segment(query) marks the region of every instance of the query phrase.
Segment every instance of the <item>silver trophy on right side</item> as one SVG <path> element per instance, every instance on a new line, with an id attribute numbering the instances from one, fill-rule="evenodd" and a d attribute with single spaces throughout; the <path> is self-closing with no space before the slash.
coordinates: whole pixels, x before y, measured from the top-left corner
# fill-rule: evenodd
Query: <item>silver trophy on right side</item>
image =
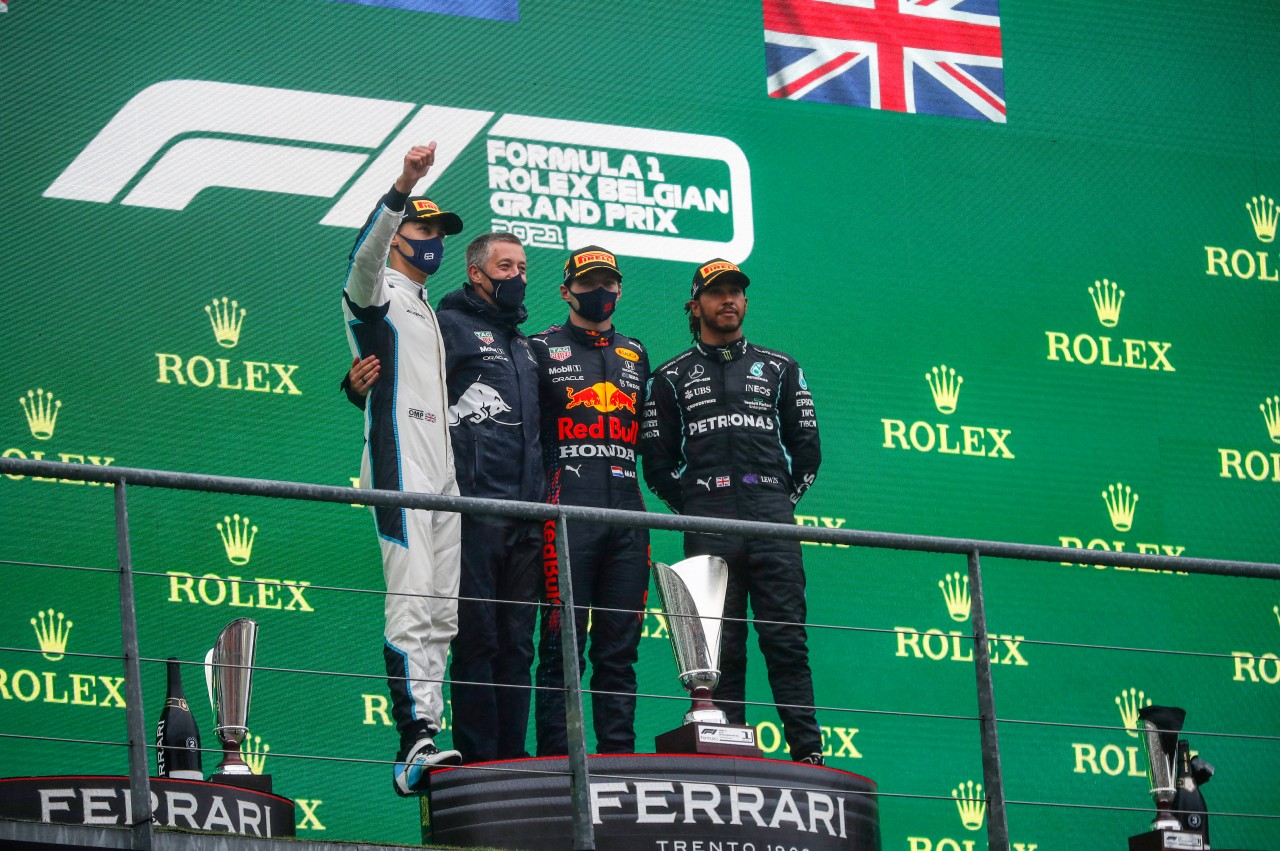
<path id="1" fill-rule="evenodd" d="M 761 756 L 753 727 L 729 724 L 724 712 L 715 706 L 711 696 L 720 678 L 719 662 L 722 619 L 728 579 L 728 565 L 723 559 L 713 556 L 693 556 L 670 566 L 655 562 L 652 566 L 663 608 L 681 682 L 692 698 L 692 705 L 684 716 L 682 726 L 656 737 L 656 750 L 660 753 L 709 753 L 748 756 Z"/>
<path id="2" fill-rule="evenodd" d="M 1213 776 L 1214 768 L 1199 757 L 1191 758 L 1188 742 L 1179 738 L 1186 715 L 1185 710 L 1175 707 L 1151 705 L 1139 710 L 1139 730 L 1146 747 L 1152 796 L 1156 804 L 1156 814 L 1150 831 L 1129 838 L 1129 851 L 1163 851 L 1167 849 L 1187 849 L 1191 851 L 1207 851 L 1210 847 L 1207 809 L 1200 788 Z"/>

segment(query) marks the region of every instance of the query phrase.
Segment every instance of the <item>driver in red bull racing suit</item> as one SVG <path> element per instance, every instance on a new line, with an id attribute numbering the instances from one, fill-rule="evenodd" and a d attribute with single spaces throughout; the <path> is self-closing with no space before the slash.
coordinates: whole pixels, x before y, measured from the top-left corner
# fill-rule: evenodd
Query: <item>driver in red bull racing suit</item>
<path id="1" fill-rule="evenodd" d="M 565 264 L 561 295 L 570 307 L 569 321 L 530 338 L 539 362 L 544 453 L 546 457 L 549 502 L 644 511 L 635 466 L 640 414 L 649 373 L 647 352 L 639 342 L 616 331 L 611 321 L 623 280 L 613 254 L 593 245 L 574 252 Z M 598 753 L 634 753 L 635 671 L 649 576 L 649 530 L 576 522 L 568 523 L 568 546 L 573 583 L 580 665 L 587 638 L 588 609 L 592 607 L 589 656 L 591 663 L 592 712 Z M 536 724 L 538 756 L 567 753 L 560 610 L 551 606 L 543 611 L 536 678 Z M 543 529 L 546 602 L 560 604 L 555 522 L 550 520 Z"/>

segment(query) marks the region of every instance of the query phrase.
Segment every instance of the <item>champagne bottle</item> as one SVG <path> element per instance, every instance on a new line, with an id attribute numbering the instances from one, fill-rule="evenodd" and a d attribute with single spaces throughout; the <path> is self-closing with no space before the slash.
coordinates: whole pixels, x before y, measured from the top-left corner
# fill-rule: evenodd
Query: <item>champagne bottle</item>
<path id="1" fill-rule="evenodd" d="M 156 755 L 158 775 L 175 779 L 202 780 L 200 742 L 197 724 L 184 696 L 181 675 L 181 666 L 176 658 L 170 658 L 167 663 L 168 684 L 166 701 L 157 726 L 156 741 L 157 748 Z"/>

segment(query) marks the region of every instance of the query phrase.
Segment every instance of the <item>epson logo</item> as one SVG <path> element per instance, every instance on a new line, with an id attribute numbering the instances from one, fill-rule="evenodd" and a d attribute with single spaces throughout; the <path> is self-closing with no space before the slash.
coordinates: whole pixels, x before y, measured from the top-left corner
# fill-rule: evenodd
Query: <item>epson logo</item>
<path id="1" fill-rule="evenodd" d="M 740 148 L 731 140 L 714 136 L 582 122 L 406 102 L 200 80 L 170 80 L 151 85 L 134 95 L 44 192 L 45 197 L 182 211 L 204 188 L 221 187 L 331 198 L 339 197 L 319 224 L 357 229 L 365 219 L 370 205 L 399 174 L 405 149 L 430 138 L 439 142 L 434 168 L 414 188 L 423 195 L 480 133 L 558 145 L 605 147 L 646 154 L 691 158 L 727 166 L 727 216 L 733 236 L 723 241 L 638 232 L 621 221 L 613 228 L 566 225 L 563 238 L 572 245 L 606 242 L 620 254 L 695 262 L 711 254 L 742 261 L 750 254 L 754 241 L 749 165 Z M 264 140 L 224 138 L 230 135 Z"/>

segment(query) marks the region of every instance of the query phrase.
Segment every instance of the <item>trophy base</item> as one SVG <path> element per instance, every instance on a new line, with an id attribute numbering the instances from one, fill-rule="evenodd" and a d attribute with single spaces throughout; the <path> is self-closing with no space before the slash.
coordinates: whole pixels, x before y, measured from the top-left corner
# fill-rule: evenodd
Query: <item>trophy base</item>
<path id="1" fill-rule="evenodd" d="M 272 775 L 214 773 L 210 775 L 207 782 L 216 783 L 273 794 Z"/>
<path id="2" fill-rule="evenodd" d="M 1184 831 L 1168 830 L 1151 830 L 1153 831 L 1129 837 L 1129 851 L 1166 851 L 1166 849 L 1178 849 L 1178 851 L 1205 851 L 1208 847 L 1202 834 Z"/>
<path id="3" fill-rule="evenodd" d="M 763 757 L 756 741 L 756 732 L 753 727 L 735 725 L 694 722 L 655 737 L 655 753 L 684 754 L 709 754 L 748 757 Z"/>

